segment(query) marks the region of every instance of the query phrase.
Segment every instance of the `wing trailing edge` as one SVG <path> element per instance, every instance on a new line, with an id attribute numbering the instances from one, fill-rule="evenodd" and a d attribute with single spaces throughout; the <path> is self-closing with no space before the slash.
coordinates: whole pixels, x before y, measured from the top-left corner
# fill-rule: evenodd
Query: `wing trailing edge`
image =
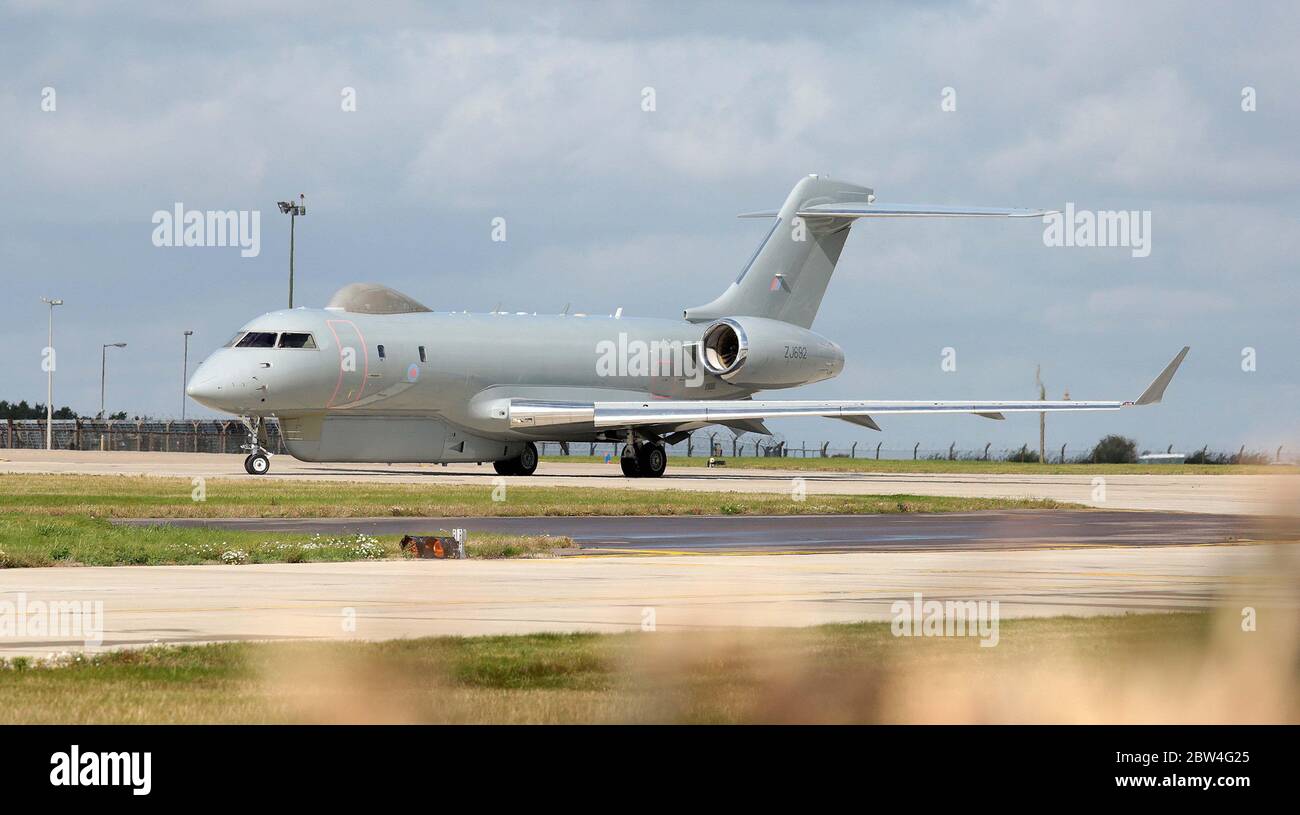
<path id="1" fill-rule="evenodd" d="M 873 416 L 883 414 L 972 414 L 992 419 L 1002 419 L 1006 413 L 1019 412 L 1034 413 L 1096 411 L 1110 411 L 1159 403 L 1190 348 L 1184 347 L 1136 400 L 1057 401 L 1039 400 L 884 400 L 880 401 L 854 400 L 653 400 L 642 402 L 566 402 L 524 399 L 510 399 L 508 415 L 510 425 L 514 430 L 556 426 L 602 429 L 651 425 L 666 426 L 713 424 L 759 427 L 764 419 L 813 416 L 839 419 L 878 430 Z"/>

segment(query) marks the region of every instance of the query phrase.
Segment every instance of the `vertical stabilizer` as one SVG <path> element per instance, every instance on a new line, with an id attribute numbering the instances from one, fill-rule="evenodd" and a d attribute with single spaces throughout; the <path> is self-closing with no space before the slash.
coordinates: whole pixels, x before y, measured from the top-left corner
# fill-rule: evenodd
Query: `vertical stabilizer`
<path id="1" fill-rule="evenodd" d="M 845 242 L 853 219 L 833 216 L 799 216 L 800 211 L 819 204 L 868 204 L 872 197 L 872 189 L 813 175 L 800 179 L 778 212 L 757 214 L 753 217 L 773 216 L 774 223 L 758 249 L 732 285 L 719 297 L 707 305 L 687 309 L 684 316 L 689 321 L 704 321 L 725 316 L 755 316 L 780 320 L 807 328 L 811 326 Z"/>

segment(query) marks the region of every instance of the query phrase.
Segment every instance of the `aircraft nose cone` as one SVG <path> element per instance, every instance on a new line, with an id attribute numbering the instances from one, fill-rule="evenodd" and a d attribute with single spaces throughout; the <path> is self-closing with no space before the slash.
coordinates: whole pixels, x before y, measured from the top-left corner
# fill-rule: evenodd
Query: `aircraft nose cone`
<path id="1" fill-rule="evenodd" d="M 221 390 L 218 378 L 209 374 L 205 374 L 200 370 L 192 377 L 185 390 L 187 396 L 208 407 L 212 407 L 218 398 Z"/>
<path id="2" fill-rule="evenodd" d="M 223 375 L 222 366 L 215 364 L 211 359 L 201 364 L 193 374 L 185 389 L 186 395 L 200 404 L 210 408 L 220 410 L 223 402 L 232 396 L 230 377 Z"/>
<path id="3" fill-rule="evenodd" d="M 189 397 L 197 399 L 210 398 L 214 396 L 217 390 L 216 381 L 215 377 L 207 377 L 200 379 L 197 375 L 192 377 L 186 388 L 185 392 Z"/>

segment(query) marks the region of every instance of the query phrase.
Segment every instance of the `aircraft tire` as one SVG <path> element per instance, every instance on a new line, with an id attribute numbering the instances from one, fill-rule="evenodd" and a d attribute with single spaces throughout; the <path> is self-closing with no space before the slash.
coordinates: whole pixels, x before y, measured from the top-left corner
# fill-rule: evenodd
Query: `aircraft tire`
<path id="1" fill-rule="evenodd" d="M 527 442 L 518 457 L 492 462 L 497 473 L 503 475 L 526 476 L 532 475 L 537 469 L 539 458 L 536 446 L 533 442 Z"/>
<path id="2" fill-rule="evenodd" d="M 530 476 L 536 471 L 539 461 L 539 457 L 536 445 L 531 441 L 526 443 L 519 457 L 515 459 L 515 474 L 525 476 Z"/>
<path id="3" fill-rule="evenodd" d="M 270 466 L 269 458 L 264 453 L 257 453 L 248 456 L 245 460 L 245 468 L 248 473 L 252 475 L 262 475 L 269 472 Z"/>
<path id="4" fill-rule="evenodd" d="M 659 444 L 647 444 L 642 447 L 637 457 L 637 463 L 639 474 L 644 477 L 657 478 L 662 476 L 667 466 L 666 448 Z"/>
<path id="5" fill-rule="evenodd" d="M 631 478 L 639 477 L 641 474 L 638 459 L 635 455 L 624 455 L 620 457 L 620 465 L 624 476 Z"/>

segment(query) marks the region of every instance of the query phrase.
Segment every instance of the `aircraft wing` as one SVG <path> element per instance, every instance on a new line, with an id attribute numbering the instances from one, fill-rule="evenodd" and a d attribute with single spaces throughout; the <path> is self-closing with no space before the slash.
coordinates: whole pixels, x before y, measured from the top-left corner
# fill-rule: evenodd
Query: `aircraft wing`
<path id="1" fill-rule="evenodd" d="M 1140 396 L 1133 400 L 1081 401 L 927 400 L 881 401 L 831 400 L 827 401 L 733 400 L 650 400 L 638 402 L 566 402 L 520 399 L 510 399 L 509 420 L 512 428 L 559 426 L 584 426 L 598 429 L 658 425 L 709 424 L 788 417 L 816 416 L 840 419 L 879 430 L 871 416 L 884 414 L 967 413 L 1000 420 L 1009 412 L 1105 411 L 1158 403 L 1190 348 L 1184 347 Z"/>

